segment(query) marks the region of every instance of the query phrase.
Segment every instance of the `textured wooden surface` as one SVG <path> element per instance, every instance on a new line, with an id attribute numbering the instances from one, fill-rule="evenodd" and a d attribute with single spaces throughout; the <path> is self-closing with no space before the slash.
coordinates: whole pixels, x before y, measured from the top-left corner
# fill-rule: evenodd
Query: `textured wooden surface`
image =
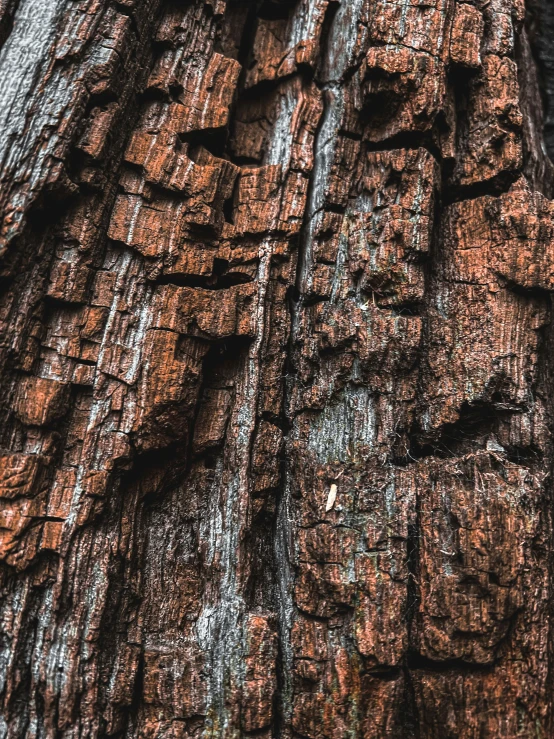
<path id="1" fill-rule="evenodd" d="M 192 0 L 183 3 L 164 0 L 0 0 L 0 201 L 4 218 L 0 234 L 0 737 L 4 739 L 240 739 L 502 739 L 554 737 L 553 699 L 552 332 L 554 233 L 553 169 L 542 136 L 552 128 L 546 6 L 522 0 Z"/>

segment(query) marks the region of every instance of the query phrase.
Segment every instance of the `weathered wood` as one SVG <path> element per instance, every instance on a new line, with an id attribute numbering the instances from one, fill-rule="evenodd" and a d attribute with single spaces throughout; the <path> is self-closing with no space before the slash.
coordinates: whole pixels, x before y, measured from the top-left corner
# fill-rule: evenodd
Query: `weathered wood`
<path id="1" fill-rule="evenodd" d="M 0 323 L 0 653 L 0 737 L 84 739 L 88 737 L 330 739 L 335 737 L 461 739 L 553 736 L 552 649 L 552 292 L 554 288 L 553 170 L 543 139 L 549 136 L 548 10 L 525 0 L 226 0 L 59 0 L 43 3 L 0 1 L 0 172 L 2 212 Z"/>

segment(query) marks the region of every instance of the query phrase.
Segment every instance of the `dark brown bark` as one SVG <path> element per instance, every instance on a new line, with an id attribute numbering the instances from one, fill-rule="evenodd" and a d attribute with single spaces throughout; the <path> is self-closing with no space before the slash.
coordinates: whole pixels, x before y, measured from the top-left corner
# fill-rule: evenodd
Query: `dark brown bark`
<path id="1" fill-rule="evenodd" d="M 368 0 L 189 0 L 49 0 L 0 0 L 0 200 L 3 216 L 0 238 L 0 584 L 0 738 L 84 739 L 88 737 L 326 739 L 333 737 L 462 739 L 554 736 L 552 680 L 552 368 L 551 294 L 554 289 L 554 218 L 552 149 L 552 12 L 538 0 Z"/>

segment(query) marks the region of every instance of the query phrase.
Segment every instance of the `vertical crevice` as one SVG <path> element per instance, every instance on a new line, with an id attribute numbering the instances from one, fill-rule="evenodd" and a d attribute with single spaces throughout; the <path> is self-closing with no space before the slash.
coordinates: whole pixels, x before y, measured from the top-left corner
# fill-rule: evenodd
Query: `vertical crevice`
<path id="1" fill-rule="evenodd" d="M 283 402 L 284 416 L 287 426 L 283 441 L 284 452 L 280 465 L 280 482 L 277 492 L 273 535 L 278 623 L 278 649 L 276 665 L 277 677 L 277 689 L 274 699 L 273 708 L 272 739 L 281 739 L 285 728 L 290 719 L 292 707 L 292 651 L 290 641 L 290 631 L 294 609 L 294 604 L 292 596 L 291 537 L 290 485 L 287 449 L 289 443 L 290 423 L 291 380 L 294 376 L 293 355 L 293 331 L 289 335 L 284 368 L 284 383 Z M 293 294 L 289 291 L 288 300 L 291 324 L 294 319 L 296 304 Z"/>
<path id="2" fill-rule="evenodd" d="M 313 253 L 312 244 L 317 216 L 325 208 L 325 193 L 332 163 L 343 104 L 342 79 L 347 68 L 357 32 L 357 20 L 363 4 L 358 0 L 346 5 L 330 1 L 323 20 L 320 55 L 317 66 L 316 81 L 322 92 L 323 111 L 314 135 L 313 151 L 314 161 L 308 184 L 303 222 L 300 233 L 294 294 L 289 294 L 289 303 L 291 331 L 288 343 L 285 367 L 284 406 L 288 430 L 284 438 L 285 455 L 282 463 L 281 480 L 278 495 L 275 531 L 275 555 L 277 570 L 277 589 L 279 601 L 278 678 L 278 694 L 275 701 L 272 739 L 278 739 L 285 736 L 292 716 L 293 698 L 292 674 L 293 670 L 293 655 L 290 635 L 295 607 L 292 593 L 293 579 L 292 566 L 293 550 L 291 499 L 292 480 L 286 451 L 293 433 L 294 411 L 291 407 L 292 389 L 295 373 L 294 356 L 300 336 L 302 313 L 310 296 Z"/>
<path id="3" fill-rule="evenodd" d="M 408 525 L 408 533 L 406 545 L 407 569 L 408 573 L 406 611 L 405 617 L 407 634 L 408 649 L 404 658 L 403 671 L 405 683 L 404 697 L 405 713 L 404 726 L 408 737 L 415 739 L 420 739 L 420 730 L 415 689 L 409 662 L 409 657 L 414 636 L 414 631 L 417 627 L 416 621 L 420 599 L 418 583 L 419 579 L 420 559 L 420 547 L 421 529 L 419 496 L 416 492 L 416 498 L 414 508 L 412 512 L 413 519 Z"/>
<path id="4" fill-rule="evenodd" d="M 552 196 L 554 181 L 554 167 L 550 158 L 554 155 L 554 123 L 550 142 L 549 143 L 548 124 L 549 107 L 554 105 L 546 88 L 546 83 L 543 78 L 541 90 L 541 76 L 532 48 L 526 27 L 524 26 L 516 38 L 516 55 L 519 81 L 520 101 L 523 123 L 523 170 L 533 190 L 539 191 L 548 197 Z M 554 97 L 554 80 L 552 93 Z M 554 17 L 552 30 L 554 33 Z"/>
<path id="5" fill-rule="evenodd" d="M 543 133 L 546 150 L 550 158 L 554 160 L 554 22 L 554 4 L 549 0 L 529 0 L 526 4 L 527 10 L 526 25 L 538 73 L 538 81 L 544 109 Z"/>
<path id="6" fill-rule="evenodd" d="M 131 704 L 129 710 L 127 718 L 126 734 L 132 736 L 138 727 L 138 720 L 139 714 L 142 704 L 144 688 L 145 659 L 144 654 L 144 649 L 141 647 L 133 685 Z"/>
<path id="7" fill-rule="evenodd" d="M 0 4 L 0 50 L 12 31 L 13 27 L 14 16 L 17 11 L 20 1 L 21 0 L 3 0 Z"/>
<path id="8" fill-rule="evenodd" d="M 310 266 L 313 219 L 322 205 L 318 191 L 321 180 L 321 151 L 328 142 L 323 139 L 326 124 L 331 113 L 327 92 L 323 91 L 323 112 L 314 136 L 314 164 L 309 179 L 304 217 L 299 240 L 295 286 L 295 294 L 289 294 L 289 306 L 291 330 L 288 342 L 285 365 L 285 378 L 283 406 L 290 431 L 284 437 L 285 454 L 281 466 L 281 483 L 278 490 L 274 537 L 274 545 L 276 565 L 279 621 L 278 628 L 277 692 L 274 708 L 272 739 L 280 739 L 290 721 L 292 710 L 292 663 L 293 659 L 290 635 L 295 608 L 292 593 L 292 537 L 290 504 L 291 484 L 286 450 L 290 441 L 290 432 L 292 428 L 291 389 L 291 380 L 294 376 L 294 353 L 298 335 L 300 317 L 305 304 Z M 328 24 L 324 23 L 326 44 L 322 47 L 321 60 L 325 59 L 330 30 Z"/>

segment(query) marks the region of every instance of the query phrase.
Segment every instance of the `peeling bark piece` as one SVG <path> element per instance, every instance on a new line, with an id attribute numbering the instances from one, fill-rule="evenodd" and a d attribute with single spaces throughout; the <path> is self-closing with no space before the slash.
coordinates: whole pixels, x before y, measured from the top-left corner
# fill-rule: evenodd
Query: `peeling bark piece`
<path id="1" fill-rule="evenodd" d="M 430 432 L 445 423 L 453 423 L 459 418 L 463 404 L 501 404 L 526 411 L 531 386 L 535 380 L 534 369 L 538 346 L 538 331 L 545 325 L 546 315 L 541 301 L 523 301 L 520 296 L 505 290 L 493 292 L 486 286 L 459 283 L 452 287 L 439 287 L 430 316 L 430 344 L 433 348 L 429 357 L 429 373 L 426 378 L 428 405 L 422 419 L 424 429 Z M 455 377 L 457 370 L 471 378 L 471 383 L 460 383 Z M 457 320 L 452 322 L 453 305 L 458 305 Z M 441 365 L 451 370 L 436 372 Z"/>
<path id="2" fill-rule="evenodd" d="M 205 69 L 198 70 L 198 75 L 185 83 L 182 98 L 183 102 L 171 104 L 167 112 L 167 120 L 163 122 L 169 129 L 181 134 L 197 130 L 221 128 L 227 124 L 229 114 L 229 110 L 238 76 L 240 72 L 240 66 L 236 60 L 225 58 L 221 55 L 216 53 L 211 56 Z M 191 105 L 189 100 L 197 94 L 199 84 L 204 91 L 197 103 Z"/>
<path id="3" fill-rule="evenodd" d="M 16 399 L 14 405 L 14 410 L 21 421 L 25 424 L 32 426 L 46 426 L 63 416 L 67 411 L 69 399 L 69 385 L 57 381 L 36 377 L 25 377 L 20 382 Z"/>
<path id="4" fill-rule="evenodd" d="M 277 688 L 276 674 L 273 668 L 277 654 L 277 636 L 267 617 L 260 615 L 250 615 L 245 625 L 246 636 L 245 677 L 242 701 L 242 726 L 244 731 L 249 732 L 258 731 L 271 726 L 274 694 Z"/>
<path id="5" fill-rule="evenodd" d="M 88 294 L 89 283 L 93 273 L 86 265 L 76 265 L 70 261 L 65 259 L 60 259 L 51 271 L 49 288 L 47 295 L 52 298 L 70 303 L 84 303 Z"/>
<path id="6" fill-rule="evenodd" d="M 452 63 L 469 68 L 478 68 L 481 64 L 481 46 L 484 29 L 484 21 L 481 12 L 471 5 L 464 3 L 457 3 L 452 28 L 450 47 L 450 56 Z"/>
<path id="7" fill-rule="evenodd" d="M 437 116 L 441 110 L 445 93 L 446 75 L 443 62 L 430 54 L 423 52 L 415 52 L 401 45 L 378 46 L 370 49 L 365 62 L 364 105 L 369 120 L 368 137 L 371 142 L 380 142 L 407 131 L 427 131 L 431 129 Z"/>
<path id="8" fill-rule="evenodd" d="M 184 719 L 203 711 L 205 703 L 205 685 L 198 675 L 197 666 L 201 661 L 192 651 L 167 649 L 163 644 L 158 647 L 146 650 L 144 658 L 144 700 L 147 706 L 157 706 L 157 715 L 153 712 L 152 718 L 156 717 L 157 721 L 164 717 L 168 720 L 175 719 Z M 162 708 L 160 716 L 160 705 Z"/>
<path id="9" fill-rule="evenodd" d="M 8 453 L 1 453 L 0 458 L 0 498 L 9 499 L 20 497 L 34 497 L 39 491 L 38 485 L 40 481 L 40 476 L 45 460 L 44 458 L 38 455 L 32 455 Z"/>
<path id="10" fill-rule="evenodd" d="M 425 3 L 416 2 L 403 4 L 392 2 L 388 0 L 376 0 L 370 7 L 368 14 L 368 27 L 370 38 L 376 45 L 389 45 L 398 44 L 417 51 L 423 51 L 438 57 L 444 57 L 444 35 L 448 9 L 451 4 L 449 0 L 431 0 Z"/>
<path id="11" fill-rule="evenodd" d="M 192 420 L 201 378 L 201 364 L 208 347 L 192 339 L 183 339 L 176 332 L 150 329 L 147 334 L 145 345 L 145 355 L 148 359 L 143 366 L 139 383 L 138 402 L 138 413 L 133 422 L 133 431 L 137 438 L 137 444 L 143 449 L 162 448 L 174 440 L 183 440 L 187 438 Z"/>
<path id="12" fill-rule="evenodd" d="M 552 247 L 554 235 L 554 210 L 551 202 L 538 193 L 531 192 L 524 181 L 519 181 L 509 191 L 498 198 L 480 198 L 453 206 L 446 211 L 446 220 L 444 225 L 445 251 L 443 272 L 448 279 L 458 279 L 478 284 L 494 283 L 499 275 L 511 284 L 530 290 L 535 289 L 552 290 L 554 286 L 554 253 Z"/>
<path id="13" fill-rule="evenodd" d="M 540 515 L 534 504 L 540 495 L 541 481 L 524 468 L 481 454 L 454 462 L 430 467 L 428 473 L 432 482 L 429 495 L 421 501 L 423 534 L 421 545 L 420 595 L 417 637 L 418 650 L 425 656 L 434 660 L 461 659 L 469 663 L 485 664 L 493 662 L 517 612 L 523 605 L 528 552 L 540 526 Z"/>
<path id="14" fill-rule="evenodd" d="M 239 285 L 219 291 L 197 289 L 167 285 L 158 289 L 154 299 L 154 327 L 173 330 L 181 334 L 215 339 L 233 336 L 253 336 L 255 331 L 254 316 L 257 294 L 256 284 Z"/>
<path id="15" fill-rule="evenodd" d="M 510 173 L 518 173 L 522 166 L 522 143 L 521 136 L 522 116 L 519 104 L 519 90 L 516 65 L 511 59 L 489 54 L 484 56 L 480 74 L 470 82 L 465 117 L 461 119 L 458 131 L 458 156 L 453 176 L 453 182 L 462 186 L 470 185 L 504 175 L 510 176 Z"/>
<path id="16" fill-rule="evenodd" d="M 224 439 L 229 416 L 231 400 L 231 392 L 226 389 L 211 389 L 205 391 L 202 401 L 200 412 L 196 419 L 193 445 L 196 451 L 201 452 L 214 446 L 218 446 Z"/>
<path id="17" fill-rule="evenodd" d="M 257 493 L 277 487 L 280 481 L 280 456 L 282 449 L 283 433 L 279 428 L 263 420 L 259 426 L 253 446 L 252 468 L 253 482 L 253 490 Z"/>
<path id="18" fill-rule="evenodd" d="M 120 109 L 118 103 L 108 103 L 106 106 L 94 108 L 91 112 L 86 129 L 79 139 L 78 148 L 86 154 L 96 160 L 101 160 L 106 152 L 111 132 Z"/>
<path id="19" fill-rule="evenodd" d="M 231 142 L 232 151 L 236 157 L 273 164 L 289 165 L 292 170 L 309 172 L 313 165 L 313 141 L 323 110 L 321 92 L 313 82 L 308 84 L 297 76 L 285 80 L 275 89 L 266 94 L 238 101 Z M 283 134 L 277 141 L 273 142 L 272 129 L 278 120 L 283 128 Z M 284 129 L 293 121 L 297 122 L 293 131 Z"/>
<path id="20" fill-rule="evenodd" d="M 407 647 L 407 635 L 401 630 L 397 628 L 397 624 L 407 606 L 406 585 L 408 574 L 405 570 L 405 562 L 392 552 L 359 555 L 356 560 L 356 577 L 360 584 L 360 594 L 355 613 L 355 641 L 360 652 L 371 666 L 385 665 L 396 666 L 400 664 Z"/>
<path id="21" fill-rule="evenodd" d="M 248 89 L 262 82 L 270 81 L 287 76 L 296 71 L 299 65 L 316 66 L 318 43 L 329 0 L 300 0 L 288 19 L 271 20 L 259 19 L 254 40 L 255 55 L 246 76 L 245 84 Z"/>
<path id="22" fill-rule="evenodd" d="M 428 152 L 420 149 L 415 151 L 399 150 L 369 154 L 361 178 L 362 193 L 348 216 L 348 252 L 350 268 L 353 273 L 363 272 L 363 284 L 375 292 L 379 305 L 422 300 L 424 292 L 424 270 L 421 257 L 429 253 L 436 193 L 439 179 L 437 164 Z"/>
<path id="23" fill-rule="evenodd" d="M 244 170 L 239 179 L 235 216 L 235 228 L 237 234 L 261 234 L 277 231 L 299 233 L 302 223 L 301 217 L 308 189 L 308 180 L 301 173 L 290 173 L 283 182 L 282 166 L 270 165 L 253 170 Z M 269 208 L 265 205 L 268 201 L 272 204 Z"/>
<path id="24" fill-rule="evenodd" d="M 177 200 L 166 199 L 150 204 L 146 202 L 138 195 L 133 196 L 121 195 L 117 200 L 110 225 L 109 236 L 116 241 L 120 241 L 134 247 L 145 256 L 152 257 L 170 252 L 174 244 L 179 245 L 181 225 L 179 221 L 179 214 L 183 205 Z"/>

